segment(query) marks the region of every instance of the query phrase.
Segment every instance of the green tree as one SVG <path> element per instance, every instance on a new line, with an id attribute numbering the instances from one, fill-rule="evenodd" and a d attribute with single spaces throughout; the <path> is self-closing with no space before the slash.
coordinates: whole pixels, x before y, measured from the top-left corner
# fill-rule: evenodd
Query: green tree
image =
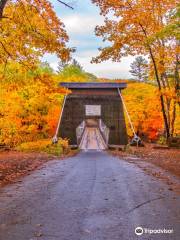
<path id="1" fill-rule="evenodd" d="M 73 59 L 71 65 L 78 67 L 80 70 L 83 70 L 83 68 L 79 62 L 75 59 Z"/>
<path id="2" fill-rule="evenodd" d="M 137 56 L 131 65 L 130 64 L 131 69 L 130 72 L 138 81 L 142 82 L 146 82 L 148 78 L 148 61 L 144 58 L 142 56 L 138 56 L 138 58 Z"/>
<path id="3" fill-rule="evenodd" d="M 76 67 L 73 69 L 78 68 L 82 71 L 83 71 L 83 68 L 80 64 L 76 59 L 73 59 L 70 61 L 69 62 L 60 60 L 58 63 L 58 71 L 56 72 L 61 73 L 66 67 L 71 66 Z"/>
<path id="4" fill-rule="evenodd" d="M 61 73 L 65 67 L 67 67 L 69 64 L 67 62 L 60 60 L 58 63 L 58 68 L 57 73 Z"/>
<path id="5" fill-rule="evenodd" d="M 40 67 L 39 67 L 42 71 L 46 73 L 53 74 L 54 70 L 53 69 L 47 61 L 43 62 L 41 62 L 40 65 Z"/>
<path id="6" fill-rule="evenodd" d="M 69 64 L 61 62 L 59 62 L 59 69 L 58 74 L 60 78 L 61 81 L 70 82 L 84 82 L 97 81 L 97 77 L 94 75 L 83 70 L 82 66 L 79 64 L 77 60 L 73 59 Z"/>

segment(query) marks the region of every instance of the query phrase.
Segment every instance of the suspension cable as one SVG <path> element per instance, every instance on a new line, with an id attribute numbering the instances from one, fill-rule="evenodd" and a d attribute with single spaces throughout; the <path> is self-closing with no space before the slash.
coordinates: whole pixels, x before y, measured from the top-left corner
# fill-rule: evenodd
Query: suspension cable
<path id="1" fill-rule="evenodd" d="M 62 110 L 61 109 L 60 114 L 57 126 L 55 134 L 52 140 L 53 143 L 57 143 L 58 141 L 58 135 L 59 129 L 61 122 L 62 116 L 64 109 L 66 101 L 66 99 L 68 94 L 68 90 L 67 88 L 66 93 L 63 101 Z"/>
<path id="2" fill-rule="evenodd" d="M 126 114 L 128 118 L 128 120 L 130 124 L 132 131 L 134 135 L 134 137 L 137 137 L 137 134 L 136 133 L 132 122 L 128 111 L 124 100 L 120 91 L 118 87 L 118 93 L 122 101 Z"/>

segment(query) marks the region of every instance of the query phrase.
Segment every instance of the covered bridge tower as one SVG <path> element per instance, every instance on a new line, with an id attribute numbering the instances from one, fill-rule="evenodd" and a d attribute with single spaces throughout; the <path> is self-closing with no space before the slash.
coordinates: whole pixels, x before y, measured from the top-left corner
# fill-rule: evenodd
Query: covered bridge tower
<path id="1" fill-rule="evenodd" d="M 66 98 L 64 109 L 62 115 L 58 136 L 69 139 L 71 145 L 80 145 L 83 149 L 83 144 L 88 144 L 92 139 L 93 138 L 102 139 L 104 144 L 104 149 L 109 145 L 123 145 L 127 144 L 127 135 L 122 101 L 119 94 L 122 89 L 126 88 L 126 83 L 92 83 L 94 82 L 86 83 L 69 83 L 60 83 L 60 86 L 67 88 L 72 91 Z"/>

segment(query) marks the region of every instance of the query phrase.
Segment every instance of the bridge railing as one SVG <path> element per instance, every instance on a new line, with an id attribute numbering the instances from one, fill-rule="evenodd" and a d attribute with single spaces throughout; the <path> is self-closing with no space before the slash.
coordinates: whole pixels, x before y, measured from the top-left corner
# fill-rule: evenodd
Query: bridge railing
<path id="1" fill-rule="evenodd" d="M 109 132 L 110 132 L 108 127 L 106 126 L 102 120 L 101 118 L 99 121 L 99 128 L 105 142 L 107 146 L 108 145 L 109 139 Z"/>
<path id="2" fill-rule="evenodd" d="M 77 144 L 79 145 L 81 141 L 85 128 L 85 121 L 83 121 L 76 129 Z"/>

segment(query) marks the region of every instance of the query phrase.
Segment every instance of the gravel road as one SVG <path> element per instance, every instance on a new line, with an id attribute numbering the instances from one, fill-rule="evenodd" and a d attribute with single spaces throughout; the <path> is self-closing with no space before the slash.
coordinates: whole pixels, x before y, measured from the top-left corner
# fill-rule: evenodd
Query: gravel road
<path id="1" fill-rule="evenodd" d="M 157 239 L 162 240 L 166 239 L 176 240 L 180 240 L 180 198 L 175 192 L 168 190 L 168 186 L 162 181 L 148 175 L 135 165 L 111 156 L 104 152 L 89 151 L 80 153 L 74 157 L 61 161 L 56 160 L 48 163 L 41 169 L 34 172 L 28 176 L 22 178 L 16 183 L 5 187 L 0 190 L 0 240 L 89 240 L 128 240 L 145 239 L 152 240 Z M 155 234 L 144 234 L 138 237 L 134 231 L 137 226 L 150 229 L 173 229 L 173 233 Z"/>

